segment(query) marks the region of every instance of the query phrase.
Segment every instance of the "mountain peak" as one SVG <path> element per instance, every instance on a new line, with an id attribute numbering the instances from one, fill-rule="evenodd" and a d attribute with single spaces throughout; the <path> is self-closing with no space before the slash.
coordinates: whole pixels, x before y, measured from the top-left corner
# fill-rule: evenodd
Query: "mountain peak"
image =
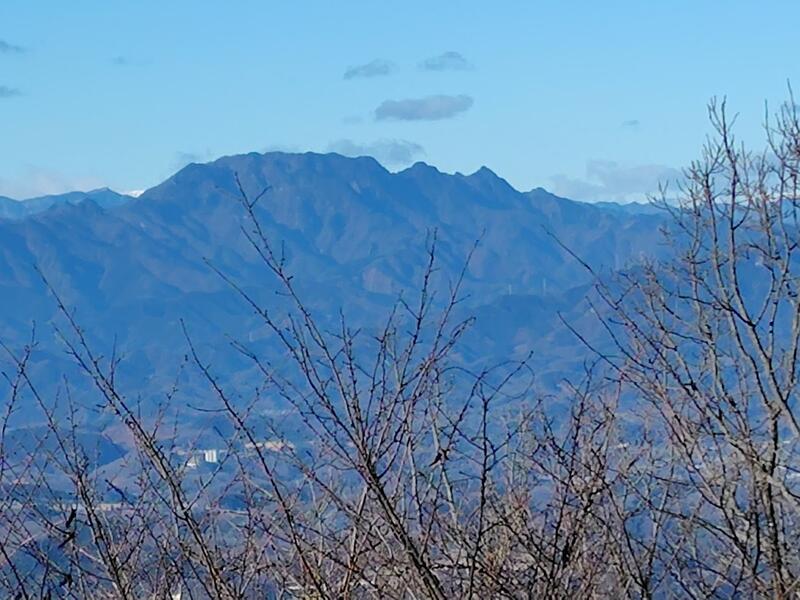
<path id="1" fill-rule="evenodd" d="M 483 165 L 468 177 L 492 178 L 496 178 L 501 179 L 498 175 L 490 169 L 487 166 Z"/>
<path id="2" fill-rule="evenodd" d="M 499 199 L 506 197 L 517 196 L 519 193 L 508 181 L 498 175 L 486 166 L 482 166 L 470 175 L 463 176 L 464 180 L 474 187 L 482 190 L 486 193 L 496 197 Z"/>
<path id="3" fill-rule="evenodd" d="M 407 168 L 400 172 L 416 173 L 423 174 L 423 173 L 436 174 L 441 174 L 438 168 L 422 161 L 417 161 Z"/>

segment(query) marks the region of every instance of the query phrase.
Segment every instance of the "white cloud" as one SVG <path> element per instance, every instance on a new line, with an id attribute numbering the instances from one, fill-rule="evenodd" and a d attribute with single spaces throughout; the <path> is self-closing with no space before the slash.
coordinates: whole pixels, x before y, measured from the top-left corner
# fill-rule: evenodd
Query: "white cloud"
<path id="1" fill-rule="evenodd" d="M 408 121 L 427 120 L 439 120 L 451 118 L 471 108 L 474 102 L 472 97 L 465 95 L 434 95 L 421 98 L 398 100 L 387 100 L 377 107 L 375 111 L 376 120 L 404 120 Z"/>
<path id="2" fill-rule="evenodd" d="M 470 70 L 475 67 L 460 53 L 455 51 L 448 51 L 439 55 L 428 58 L 420 63 L 419 67 L 423 70 L 434 71 Z"/>
<path id="3" fill-rule="evenodd" d="M 382 59 L 376 59 L 368 63 L 349 67 L 344 73 L 343 78 L 347 80 L 358 78 L 369 78 L 389 75 L 395 71 L 396 67 L 392 62 Z"/>
<path id="4" fill-rule="evenodd" d="M 387 139 L 378 140 L 370 143 L 358 143 L 348 139 L 343 139 L 332 142 L 327 150 L 347 156 L 372 156 L 385 166 L 404 166 L 411 163 L 420 156 L 425 154 L 425 150 L 421 145 L 407 140 Z"/>
<path id="5" fill-rule="evenodd" d="M 585 178 L 578 178 L 560 174 L 551 177 L 553 193 L 577 200 L 602 201 L 646 201 L 649 196 L 658 192 L 660 184 L 671 184 L 682 177 L 680 171 L 674 168 L 656 164 L 624 166 L 613 161 L 601 160 L 589 160 L 586 165 Z"/>

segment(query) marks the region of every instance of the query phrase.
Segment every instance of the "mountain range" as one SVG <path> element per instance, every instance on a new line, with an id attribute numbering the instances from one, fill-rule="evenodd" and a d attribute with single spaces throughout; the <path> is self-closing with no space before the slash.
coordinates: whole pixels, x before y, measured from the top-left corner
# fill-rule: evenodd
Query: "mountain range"
<path id="1" fill-rule="evenodd" d="M 300 292 L 321 319 L 337 319 L 340 309 L 356 327 L 377 327 L 401 294 L 413 294 L 419 285 L 432 232 L 437 232 L 437 284 L 444 288 L 461 270 L 473 244 L 479 243 L 465 273 L 463 312 L 477 318 L 459 353 L 465 365 L 483 364 L 532 353 L 536 376 L 546 387 L 579 372 L 585 356 L 561 319 L 587 320 L 583 299 L 593 277 L 581 260 L 598 273 L 609 273 L 663 252 L 659 231 L 664 217 L 649 206 L 592 205 L 558 197 L 540 188 L 522 193 L 485 166 L 472 174 L 447 174 L 421 162 L 399 172 L 389 172 L 371 157 L 348 158 L 335 154 L 253 153 L 226 157 L 204 164 L 191 164 L 136 198 L 105 190 L 17 201 L 0 199 L 0 339 L 11 348 L 20 348 L 30 337 L 34 322 L 38 342 L 32 369 L 43 390 L 55 396 L 65 374 L 79 397 L 91 395 L 54 332 L 58 309 L 43 280 L 59 293 L 99 353 L 123 356 L 119 382 L 146 407 L 156 405 L 174 381 L 187 347 L 179 324 L 183 319 L 196 344 L 229 384 L 249 385 L 255 374 L 229 347 L 230 338 L 245 340 L 267 353 L 279 351 L 255 315 L 207 263 L 230 276 L 267 306 L 283 307 L 274 282 L 242 235 L 243 216 L 235 177 L 251 196 L 270 186 L 255 210 L 267 236 L 283 248 Z M 182 386 L 187 398 L 201 404 L 206 387 L 186 376 Z M 23 410 L 17 418 L 35 420 L 32 412 Z"/>
<path id="2" fill-rule="evenodd" d="M 103 207 L 112 208 L 120 205 L 131 199 L 131 196 L 120 194 L 107 188 L 103 188 L 85 192 L 75 191 L 62 194 L 42 196 L 18 201 L 0 195 L 0 219 L 19 219 L 43 212 L 53 207 L 64 205 L 76 205 L 88 200 L 92 201 Z"/>

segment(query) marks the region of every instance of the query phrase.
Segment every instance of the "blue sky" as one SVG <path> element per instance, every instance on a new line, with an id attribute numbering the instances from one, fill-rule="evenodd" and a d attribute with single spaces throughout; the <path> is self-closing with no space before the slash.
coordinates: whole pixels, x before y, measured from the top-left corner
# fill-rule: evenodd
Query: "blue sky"
<path id="1" fill-rule="evenodd" d="M 766 101 L 775 108 L 785 98 L 788 79 L 800 86 L 797 34 L 799 2 L 461 2 L 361 1 L 230 2 L 194 0 L 120 2 L 3 0 L 0 4 L 0 195 L 20 197 L 107 185 L 122 192 L 154 186 L 188 161 L 204 161 L 225 154 L 273 149 L 373 153 L 392 170 L 422 159 L 446 171 L 471 172 L 485 164 L 522 190 L 540 186 L 580 199 L 635 200 L 697 155 L 707 131 L 706 104 L 712 95 L 726 95 L 739 116 L 739 136 L 759 146 Z"/>

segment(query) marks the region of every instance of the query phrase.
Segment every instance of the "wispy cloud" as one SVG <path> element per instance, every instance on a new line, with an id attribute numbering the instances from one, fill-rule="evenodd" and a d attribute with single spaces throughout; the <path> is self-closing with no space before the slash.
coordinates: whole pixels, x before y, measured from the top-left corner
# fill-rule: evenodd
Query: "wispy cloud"
<path id="1" fill-rule="evenodd" d="M 404 166 L 410 164 L 417 158 L 425 154 L 425 150 L 421 145 L 407 140 L 389 139 L 383 139 L 368 143 L 358 143 L 348 139 L 342 139 L 330 143 L 328 147 L 329 151 L 338 153 L 347 156 L 372 156 L 385 166 Z"/>
<path id="2" fill-rule="evenodd" d="M 576 178 L 561 174 L 552 176 L 553 190 L 556 194 L 578 200 L 601 201 L 646 201 L 649 195 L 658 192 L 659 184 L 670 184 L 681 178 L 680 170 L 662 165 L 653 165 L 624 166 L 612 161 L 592 160 L 587 162 L 585 178 Z"/>
<path id="3" fill-rule="evenodd" d="M 460 53 L 455 51 L 448 51 L 439 55 L 427 58 L 419 64 L 419 68 L 423 70 L 434 71 L 444 71 L 471 70 L 475 66 Z"/>
<path id="4" fill-rule="evenodd" d="M 474 102 L 472 97 L 465 95 L 435 95 L 416 99 L 392 100 L 386 100 L 375 109 L 375 119 L 380 120 L 402 120 L 406 121 L 429 120 L 439 120 L 451 118 L 470 109 Z"/>
<path id="5" fill-rule="evenodd" d="M 350 67 L 344 72 L 343 79 L 348 80 L 358 78 L 369 78 L 389 75 L 395 71 L 396 67 L 391 61 L 380 59 L 376 59 L 368 63 Z"/>
<path id="6" fill-rule="evenodd" d="M 108 184 L 102 180 L 92 176 L 79 176 L 67 175 L 56 170 L 29 165 L 7 178 L 0 178 L 0 195 L 18 199 L 23 199 L 45 195 L 62 193 L 79 190 L 86 191 L 103 187 Z"/>
<path id="7" fill-rule="evenodd" d="M 12 44 L 3 40 L 0 40 L 0 54 L 20 54 L 26 52 L 26 49 L 23 47 L 18 45 Z"/>
<path id="8" fill-rule="evenodd" d="M 214 157 L 210 149 L 204 149 L 206 150 L 195 152 L 179 151 L 175 153 L 172 165 L 173 169 L 178 170 L 192 163 L 202 163 L 211 161 Z"/>
<path id="9" fill-rule="evenodd" d="M 0 85 L 0 99 L 4 99 L 16 97 L 22 95 L 22 91 L 17 88 L 14 88 L 3 85 Z"/>
<path id="10" fill-rule="evenodd" d="M 304 151 L 300 147 L 294 144 L 274 142 L 263 147 L 261 151 L 264 153 L 278 152 L 287 153 L 298 153 Z"/>
<path id="11" fill-rule="evenodd" d="M 150 59 L 146 59 L 134 57 L 123 55 L 117 55 L 111 59 L 111 65 L 118 67 L 138 67 L 147 65 L 151 63 Z"/>

